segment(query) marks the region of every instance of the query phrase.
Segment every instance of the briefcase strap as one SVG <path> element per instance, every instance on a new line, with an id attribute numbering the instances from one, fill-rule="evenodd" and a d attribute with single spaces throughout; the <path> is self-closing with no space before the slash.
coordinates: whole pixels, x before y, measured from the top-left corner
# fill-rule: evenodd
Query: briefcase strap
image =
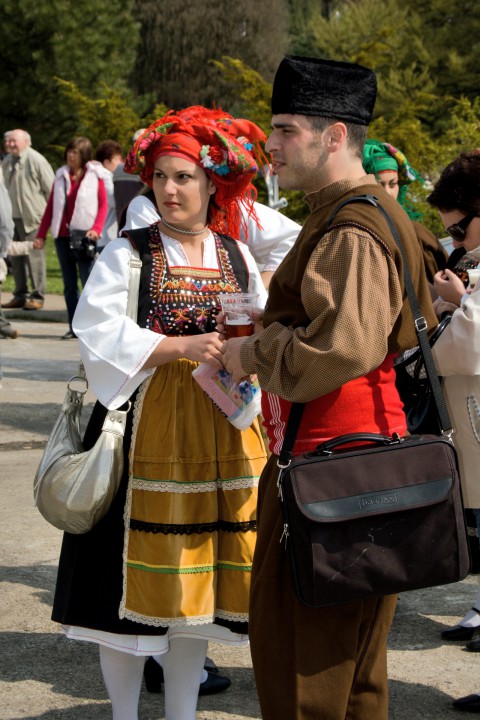
<path id="1" fill-rule="evenodd" d="M 375 206 L 384 216 L 388 224 L 394 239 L 401 253 L 404 269 L 404 282 L 415 325 L 415 329 L 428 380 L 431 388 L 436 407 L 442 434 L 450 440 L 453 430 L 452 425 L 443 395 L 438 374 L 435 367 L 427 332 L 428 328 L 426 319 L 422 315 L 414 287 L 404 247 L 400 237 L 391 217 L 381 204 L 376 196 L 368 194 L 348 198 L 335 208 L 326 223 L 326 230 L 328 230 L 334 218 L 341 208 L 348 204 L 356 202 L 363 202 Z M 293 403 L 289 414 L 282 446 L 277 464 L 281 468 L 286 468 L 290 464 L 294 445 L 304 410 L 304 403 Z"/>

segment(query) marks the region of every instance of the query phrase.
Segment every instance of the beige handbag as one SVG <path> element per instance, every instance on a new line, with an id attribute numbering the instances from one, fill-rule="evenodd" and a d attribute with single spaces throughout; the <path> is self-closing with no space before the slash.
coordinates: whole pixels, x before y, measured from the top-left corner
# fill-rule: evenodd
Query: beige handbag
<path id="1" fill-rule="evenodd" d="M 34 500 L 40 512 L 47 521 L 61 530 L 75 534 L 86 533 L 106 514 L 117 492 L 123 474 L 123 441 L 130 402 L 127 410 L 112 410 L 107 413 L 99 438 L 91 450 L 84 452 L 80 431 L 80 419 L 84 396 L 89 388 L 82 362 L 78 374 L 70 379 L 61 412 L 49 437 L 45 450 L 34 479 Z M 133 249 L 130 265 L 130 274 L 128 294 L 127 315 L 136 321 L 141 263 L 137 250 Z M 79 383 L 81 389 L 74 389 Z"/>

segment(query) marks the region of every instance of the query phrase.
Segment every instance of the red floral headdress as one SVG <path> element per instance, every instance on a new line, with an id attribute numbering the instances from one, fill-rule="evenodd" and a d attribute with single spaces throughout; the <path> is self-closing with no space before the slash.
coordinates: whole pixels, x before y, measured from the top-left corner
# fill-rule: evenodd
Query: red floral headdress
<path id="1" fill-rule="evenodd" d="M 241 224 L 247 231 L 240 211 L 239 202 L 245 207 L 249 216 L 259 224 L 253 206 L 257 193 L 251 182 L 258 170 L 258 164 L 268 164 L 260 145 L 266 138 L 262 130 L 252 122 L 244 119 L 236 119 L 219 109 L 212 110 L 199 106 L 192 106 L 176 113 L 172 111 L 155 122 L 142 133 L 127 156 L 124 167 L 126 172 L 138 175 L 151 187 L 155 160 L 161 155 L 174 155 L 183 157 L 200 166 L 217 188 L 209 207 L 208 224 L 213 231 L 226 233 L 238 239 Z"/>

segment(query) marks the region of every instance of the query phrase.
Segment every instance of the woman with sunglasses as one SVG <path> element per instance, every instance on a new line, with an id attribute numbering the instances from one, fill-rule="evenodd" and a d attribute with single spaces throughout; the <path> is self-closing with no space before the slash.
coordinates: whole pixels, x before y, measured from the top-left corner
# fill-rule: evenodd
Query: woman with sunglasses
<path id="1" fill-rule="evenodd" d="M 480 281 L 475 282 L 467 289 L 459 274 L 477 267 L 480 262 L 480 150 L 461 155 L 446 167 L 427 200 L 433 206 L 437 208 L 447 233 L 452 237 L 454 249 L 463 248 L 466 252 L 453 271 L 448 269 L 438 272 L 434 279 L 434 286 L 440 297 L 435 304 L 438 315 L 446 311 L 453 312 L 450 322 L 432 349 L 439 374 L 443 377 L 443 388 L 448 409 L 455 429 L 454 440 L 459 459 L 465 508 L 473 508 L 480 529 L 480 479 L 478 470 L 480 466 Z M 480 641 L 471 639 L 480 634 L 480 590 L 471 608 L 459 623 L 441 634 L 443 639 L 469 641 L 467 649 L 480 652 Z M 480 695 L 472 695 L 455 701 L 454 706 L 461 710 L 480 712 Z"/>

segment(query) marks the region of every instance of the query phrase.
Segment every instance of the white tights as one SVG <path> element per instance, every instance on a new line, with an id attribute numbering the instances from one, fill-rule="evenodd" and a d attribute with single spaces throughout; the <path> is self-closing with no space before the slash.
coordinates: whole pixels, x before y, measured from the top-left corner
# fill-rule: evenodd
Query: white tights
<path id="1" fill-rule="evenodd" d="M 169 639 L 169 651 L 161 656 L 165 685 L 165 720 L 195 720 L 198 692 L 207 650 L 207 641 L 181 637 Z M 112 705 L 112 720 L 138 720 L 138 704 L 144 668 L 145 658 L 116 650 L 100 645 L 100 660 L 103 677 Z"/>
<path id="2" fill-rule="evenodd" d="M 480 608 L 480 590 L 479 590 L 474 601 L 473 606 L 477 611 L 470 609 L 466 614 L 459 624 L 464 627 L 471 627 L 475 628 L 480 626 Z"/>

